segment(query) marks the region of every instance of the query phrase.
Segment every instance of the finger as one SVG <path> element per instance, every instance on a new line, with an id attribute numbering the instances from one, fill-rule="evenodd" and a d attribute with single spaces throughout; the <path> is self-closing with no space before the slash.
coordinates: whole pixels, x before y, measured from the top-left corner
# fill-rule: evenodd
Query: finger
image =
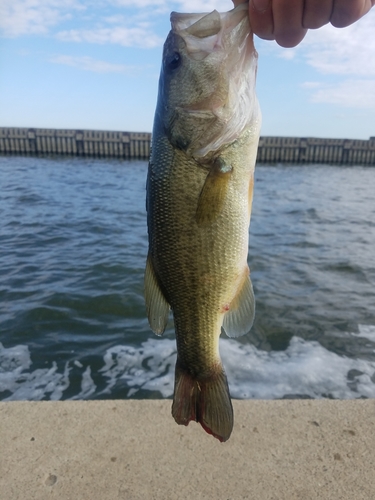
<path id="1" fill-rule="evenodd" d="M 299 0 L 273 0 L 272 5 L 274 29 L 273 33 L 277 43 L 283 47 L 293 47 L 299 44 L 306 34 L 307 29 L 303 27 L 302 21 L 303 17 L 303 3 Z"/>
<path id="2" fill-rule="evenodd" d="M 349 1 L 345 0 L 334 0 L 333 10 L 331 17 L 331 24 L 336 27 L 341 28 L 348 26 L 355 22 L 368 12 L 375 3 L 374 0 L 353 0 Z"/>
<path id="3" fill-rule="evenodd" d="M 250 0 L 249 5 L 249 14 L 250 24 L 253 32 L 258 36 L 263 39 L 270 40 L 274 40 L 273 32 L 274 28 L 272 10 L 272 5 L 271 0 Z"/>
<path id="4" fill-rule="evenodd" d="M 317 29 L 330 22 L 330 20 L 333 8 L 333 0 L 328 0 L 323 2 L 320 0 L 305 0 L 302 23 L 304 28 L 311 29 Z"/>

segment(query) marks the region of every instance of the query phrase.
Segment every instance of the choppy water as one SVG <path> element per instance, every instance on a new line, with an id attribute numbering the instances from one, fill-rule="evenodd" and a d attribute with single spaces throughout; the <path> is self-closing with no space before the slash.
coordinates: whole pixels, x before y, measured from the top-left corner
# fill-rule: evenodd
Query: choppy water
<path id="1" fill-rule="evenodd" d="M 147 248 L 145 213 L 145 194 L 146 162 L 65 158 L 34 158 L 0 157 L 0 400 L 78 399 L 171 397 L 173 389 L 173 374 L 176 355 L 172 321 L 162 339 L 152 335 L 145 317 L 143 294 L 143 272 Z M 375 397 L 375 168 L 361 167 L 257 165 L 254 203 L 250 234 L 250 263 L 257 305 L 255 326 L 250 334 L 237 340 L 221 339 L 221 350 L 233 397 L 242 398 L 323 397 L 344 398 Z"/>

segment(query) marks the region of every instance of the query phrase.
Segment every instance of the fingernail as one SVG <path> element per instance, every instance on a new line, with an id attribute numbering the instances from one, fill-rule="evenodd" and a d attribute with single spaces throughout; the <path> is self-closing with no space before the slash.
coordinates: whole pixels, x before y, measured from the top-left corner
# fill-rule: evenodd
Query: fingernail
<path id="1" fill-rule="evenodd" d="M 252 0 L 252 4 L 255 10 L 259 12 L 265 12 L 268 8 L 270 4 L 270 0 Z"/>

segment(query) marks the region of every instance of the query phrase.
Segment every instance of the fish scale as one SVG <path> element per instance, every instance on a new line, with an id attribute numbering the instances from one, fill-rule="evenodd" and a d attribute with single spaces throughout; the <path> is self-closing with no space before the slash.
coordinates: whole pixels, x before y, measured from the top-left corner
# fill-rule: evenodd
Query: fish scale
<path id="1" fill-rule="evenodd" d="M 170 308 L 173 313 L 177 344 L 177 355 L 174 398 L 172 413 L 177 423 L 187 425 L 191 419 L 200 422 L 206 431 L 223 441 L 229 438 L 233 425 L 233 414 L 227 381 L 219 354 L 219 341 L 222 325 L 228 335 L 234 337 L 245 333 L 250 329 L 254 315 L 254 300 L 247 262 L 248 236 L 252 197 L 254 169 L 259 134 L 260 118 L 253 90 L 256 75 L 252 79 L 253 61 L 244 62 L 244 71 L 251 83 L 238 81 L 249 94 L 230 95 L 230 89 L 234 87 L 228 81 L 232 75 L 227 66 L 232 64 L 225 53 L 232 49 L 239 53 L 236 44 L 243 40 L 249 40 L 246 49 L 255 58 L 246 10 L 241 6 L 226 14 L 211 13 L 188 27 L 188 34 L 178 29 L 178 14 L 172 14 L 172 29 L 164 48 L 162 73 L 160 78 L 158 102 L 155 117 L 147 186 L 147 214 L 149 238 L 149 249 L 145 277 L 145 293 L 148 316 L 151 327 L 159 335 L 164 332 Z M 198 29 L 211 36 L 217 28 L 223 44 L 222 56 L 214 48 L 210 55 L 196 56 L 203 39 L 206 51 L 208 42 Z M 239 116 L 239 130 L 234 140 L 232 136 L 235 126 L 237 101 L 240 97 L 255 108 L 249 110 L 248 123 L 242 126 L 243 116 Z M 197 49 L 189 49 L 189 43 L 197 43 Z M 190 85 L 191 80 L 199 87 L 195 91 Z M 214 103 L 214 109 L 206 108 L 207 103 Z M 196 130 L 191 131 L 196 117 Z M 198 41 L 191 41 L 192 32 Z M 216 23 L 212 29 L 210 18 Z M 206 85 L 211 85 L 213 96 Z M 199 99 L 204 94 L 204 105 Z M 206 151 L 211 140 L 213 146 Z"/>

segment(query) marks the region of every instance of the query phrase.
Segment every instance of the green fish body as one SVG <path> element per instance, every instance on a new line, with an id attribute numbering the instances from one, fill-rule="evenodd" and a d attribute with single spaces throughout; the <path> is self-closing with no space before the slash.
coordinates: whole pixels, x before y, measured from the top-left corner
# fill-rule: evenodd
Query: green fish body
<path id="1" fill-rule="evenodd" d="M 226 376 L 219 355 L 219 339 L 222 326 L 228 336 L 236 337 L 249 332 L 254 319 L 255 303 L 247 262 L 249 225 L 253 192 L 254 172 L 260 125 L 260 112 L 255 94 L 256 56 L 249 25 L 246 3 L 223 15 L 215 11 L 209 14 L 171 14 L 172 29 L 165 43 L 153 133 L 147 185 L 147 214 L 149 238 L 149 250 L 145 275 L 145 298 L 150 327 L 160 336 L 166 327 L 170 308 L 173 313 L 177 343 L 177 356 L 172 413 L 177 423 L 186 425 L 192 420 L 200 422 L 204 429 L 222 441 L 229 439 L 233 426 L 233 413 Z"/>

